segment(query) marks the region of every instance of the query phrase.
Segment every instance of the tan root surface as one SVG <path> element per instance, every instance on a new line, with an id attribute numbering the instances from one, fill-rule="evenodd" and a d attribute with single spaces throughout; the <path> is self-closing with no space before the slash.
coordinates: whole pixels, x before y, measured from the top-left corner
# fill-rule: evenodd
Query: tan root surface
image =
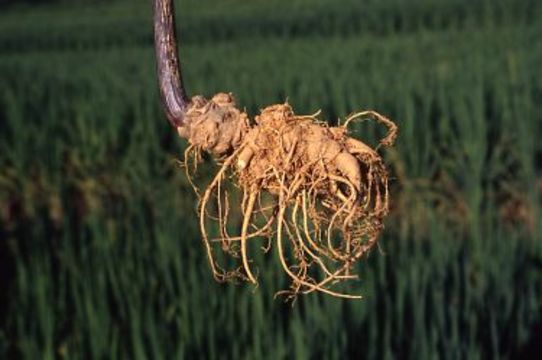
<path id="1" fill-rule="evenodd" d="M 179 129 L 180 135 L 188 138 L 191 145 L 185 155 L 186 169 L 191 155 L 198 163 L 202 151 L 210 152 L 220 161 L 220 169 L 205 191 L 196 190 L 200 197 L 199 206 L 200 228 L 214 277 L 220 281 L 239 279 L 257 283 L 248 248 L 250 243 L 261 240 L 264 253 L 274 246 L 284 270 L 291 280 L 290 289 L 279 293 L 292 297 L 317 291 L 344 298 L 361 298 L 334 290 L 335 284 L 358 277 L 352 273 L 354 264 L 375 245 L 389 207 L 388 175 L 382 159 L 370 146 L 348 136 L 348 125 L 354 121 L 370 118 L 384 124 L 388 129 L 388 134 L 379 144 L 392 146 L 397 133 L 396 124 L 372 110 L 351 115 L 340 127 L 330 127 L 317 119 L 318 114 L 303 116 L 295 115 L 288 104 L 272 105 L 262 110 L 254 125 L 250 125 L 247 115 L 236 108 L 233 97 L 228 94 L 218 94 L 210 101 L 194 96 L 188 115 L 188 127 Z M 219 245 L 222 250 L 238 259 L 238 268 L 225 271 L 217 262 L 214 252 Z M 241 206 L 240 234 L 233 235 L 228 232 L 234 219 L 235 206 Z M 228 181 L 238 187 L 243 197 L 236 201 L 227 185 Z M 218 238 L 209 236 L 211 227 L 218 230 Z"/>

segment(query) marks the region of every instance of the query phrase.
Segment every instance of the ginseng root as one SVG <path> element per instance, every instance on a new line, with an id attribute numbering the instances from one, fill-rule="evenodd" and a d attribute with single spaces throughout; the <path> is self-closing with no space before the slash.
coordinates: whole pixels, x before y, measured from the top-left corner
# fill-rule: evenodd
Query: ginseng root
<path id="1" fill-rule="evenodd" d="M 199 211 L 201 232 L 214 277 L 220 281 L 240 279 L 256 284 L 258 278 L 251 265 L 249 246 L 256 241 L 268 241 L 262 250 L 267 252 L 274 244 L 281 264 L 291 281 L 290 288 L 279 293 L 289 296 L 319 292 L 343 298 L 361 298 L 334 289 L 339 282 L 358 278 L 353 272 L 355 263 L 374 246 L 383 227 L 383 222 L 389 207 L 388 174 L 382 159 L 376 150 L 360 141 L 348 136 L 348 126 L 351 122 L 371 118 L 388 127 L 388 135 L 379 144 L 392 147 L 397 134 L 397 127 L 392 121 L 373 111 L 361 112 L 348 117 L 342 126 L 330 127 L 317 119 L 318 115 L 296 116 L 288 104 L 273 105 L 263 109 L 251 125 L 247 114 L 237 109 L 232 95 L 221 93 L 208 100 L 198 96 L 193 98 L 187 113 L 186 127 L 178 128 L 179 134 L 189 140 L 190 146 L 186 154 L 185 163 L 191 155 L 198 162 L 202 151 L 210 152 L 219 161 L 220 169 L 199 198 Z M 221 244 L 221 249 L 239 260 L 237 269 L 227 271 L 218 265 L 215 254 L 217 244 Z M 227 182 L 238 188 L 242 201 L 234 201 L 232 191 L 227 189 Z M 240 235 L 229 235 L 234 220 L 240 220 Z M 210 237 L 211 227 L 218 230 L 218 237 Z M 240 203 L 238 211 L 232 205 Z"/>

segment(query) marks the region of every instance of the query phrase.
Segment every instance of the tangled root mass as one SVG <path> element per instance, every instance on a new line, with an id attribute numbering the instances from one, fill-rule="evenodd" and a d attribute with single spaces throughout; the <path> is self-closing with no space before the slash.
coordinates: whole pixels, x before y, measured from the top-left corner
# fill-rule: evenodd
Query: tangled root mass
<path id="1" fill-rule="evenodd" d="M 214 277 L 220 281 L 242 279 L 256 284 L 257 280 L 248 251 L 249 243 L 262 240 L 265 253 L 275 247 L 284 270 L 291 280 L 290 289 L 278 293 L 294 297 L 300 293 L 323 292 L 337 297 L 360 298 L 334 289 L 339 282 L 358 278 L 353 272 L 354 264 L 374 246 L 383 227 L 383 219 L 387 215 L 389 206 L 388 175 L 382 159 L 375 150 L 362 142 L 348 136 L 348 124 L 355 120 L 371 118 L 385 125 L 389 133 L 379 144 L 392 146 L 397 133 L 397 125 L 374 111 L 366 111 L 352 115 L 339 127 L 330 127 L 316 119 L 318 115 L 296 116 L 288 104 L 273 105 L 263 109 L 252 126 L 246 114 L 235 107 L 233 96 L 221 92 L 208 101 L 201 97 L 194 97 L 187 115 L 187 126 L 178 129 L 181 136 L 188 138 L 190 145 L 184 157 L 188 169 L 188 159 L 192 157 L 198 162 L 202 151 L 210 152 L 219 160 L 220 168 L 212 181 L 204 191 L 196 190 L 199 195 L 199 217 L 202 236 Z M 242 193 L 240 228 L 240 235 L 229 234 L 234 202 L 225 184 L 230 180 Z M 214 252 L 218 246 L 238 260 L 238 268 L 226 270 L 218 264 Z M 218 230 L 218 237 L 210 237 L 210 226 Z"/>

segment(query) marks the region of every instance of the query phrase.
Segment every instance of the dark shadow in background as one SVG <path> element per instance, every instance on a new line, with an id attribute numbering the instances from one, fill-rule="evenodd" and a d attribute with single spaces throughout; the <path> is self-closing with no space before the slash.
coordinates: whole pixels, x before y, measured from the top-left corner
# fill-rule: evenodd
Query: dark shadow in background
<path id="1" fill-rule="evenodd" d="M 527 343 L 523 346 L 519 350 L 517 355 L 512 357 L 513 358 L 521 360 L 527 360 L 539 358 L 542 356 L 542 321 L 539 321 L 531 328 L 530 332 L 531 336 Z"/>

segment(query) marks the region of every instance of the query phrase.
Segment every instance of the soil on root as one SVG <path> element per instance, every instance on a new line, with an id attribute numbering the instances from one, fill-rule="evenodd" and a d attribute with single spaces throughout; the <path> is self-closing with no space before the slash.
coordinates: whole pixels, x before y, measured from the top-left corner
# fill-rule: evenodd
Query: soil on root
<path id="1" fill-rule="evenodd" d="M 247 115 L 237 109 L 232 96 L 228 94 L 219 94 L 209 101 L 197 96 L 188 114 L 190 129 L 179 129 L 180 134 L 188 138 L 191 144 L 184 155 L 188 178 L 192 177 L 188 163 L 191 158 L 197 165 L 203 150 L 212 153 L 219 161 L 219 170 L 206 189 L 201 191 L 194 185 L 199 197 L 199 217 L 202 236 L 214 277 L 219 281 L 242 279 L 257 284 L 248 250 L 248 243 L 261 240 L 263 252 L 267 252 L 274 246 L 284 270 L 291 280 L 290 288 L 277 293 L 293 298 L 301 293 L 322 292 L 334 296 L 348 298 L 361 298 L 334 289 L 338 283 L 358 278 L 353 272 L 355 263 L 373 248 L 383 227 L 383 221 L 389 210 L 388 174 L 382 159 L 376 151 L 362 142 L 348 136 L 348 125 L 354 121 L 373 119 L 388 127 L 388 135 L 380 141 L 381 145 L 392 146 L 397 134 L 397 127 L 392 121 L 373 111 L 361 112 L 348 117 L 342 126 L 332 127 L 317 119 L 319 114 L 296 116 L 288 104 L 273 105 L 263 109 L 253 125 L 249 123 Z M 240 208 L 241 216 L 239 235 L 230 234 L 234 201 L 228 183 L 235 185 L 241 194 Z M 225 252 L 238 259 L 239 266 L 233 270 L 225 270 L 218 264 L 214 252 L 218 246 Z M 218 228 L 218 236 L 214 238 L 210 236 L 209 226 Z"/>

